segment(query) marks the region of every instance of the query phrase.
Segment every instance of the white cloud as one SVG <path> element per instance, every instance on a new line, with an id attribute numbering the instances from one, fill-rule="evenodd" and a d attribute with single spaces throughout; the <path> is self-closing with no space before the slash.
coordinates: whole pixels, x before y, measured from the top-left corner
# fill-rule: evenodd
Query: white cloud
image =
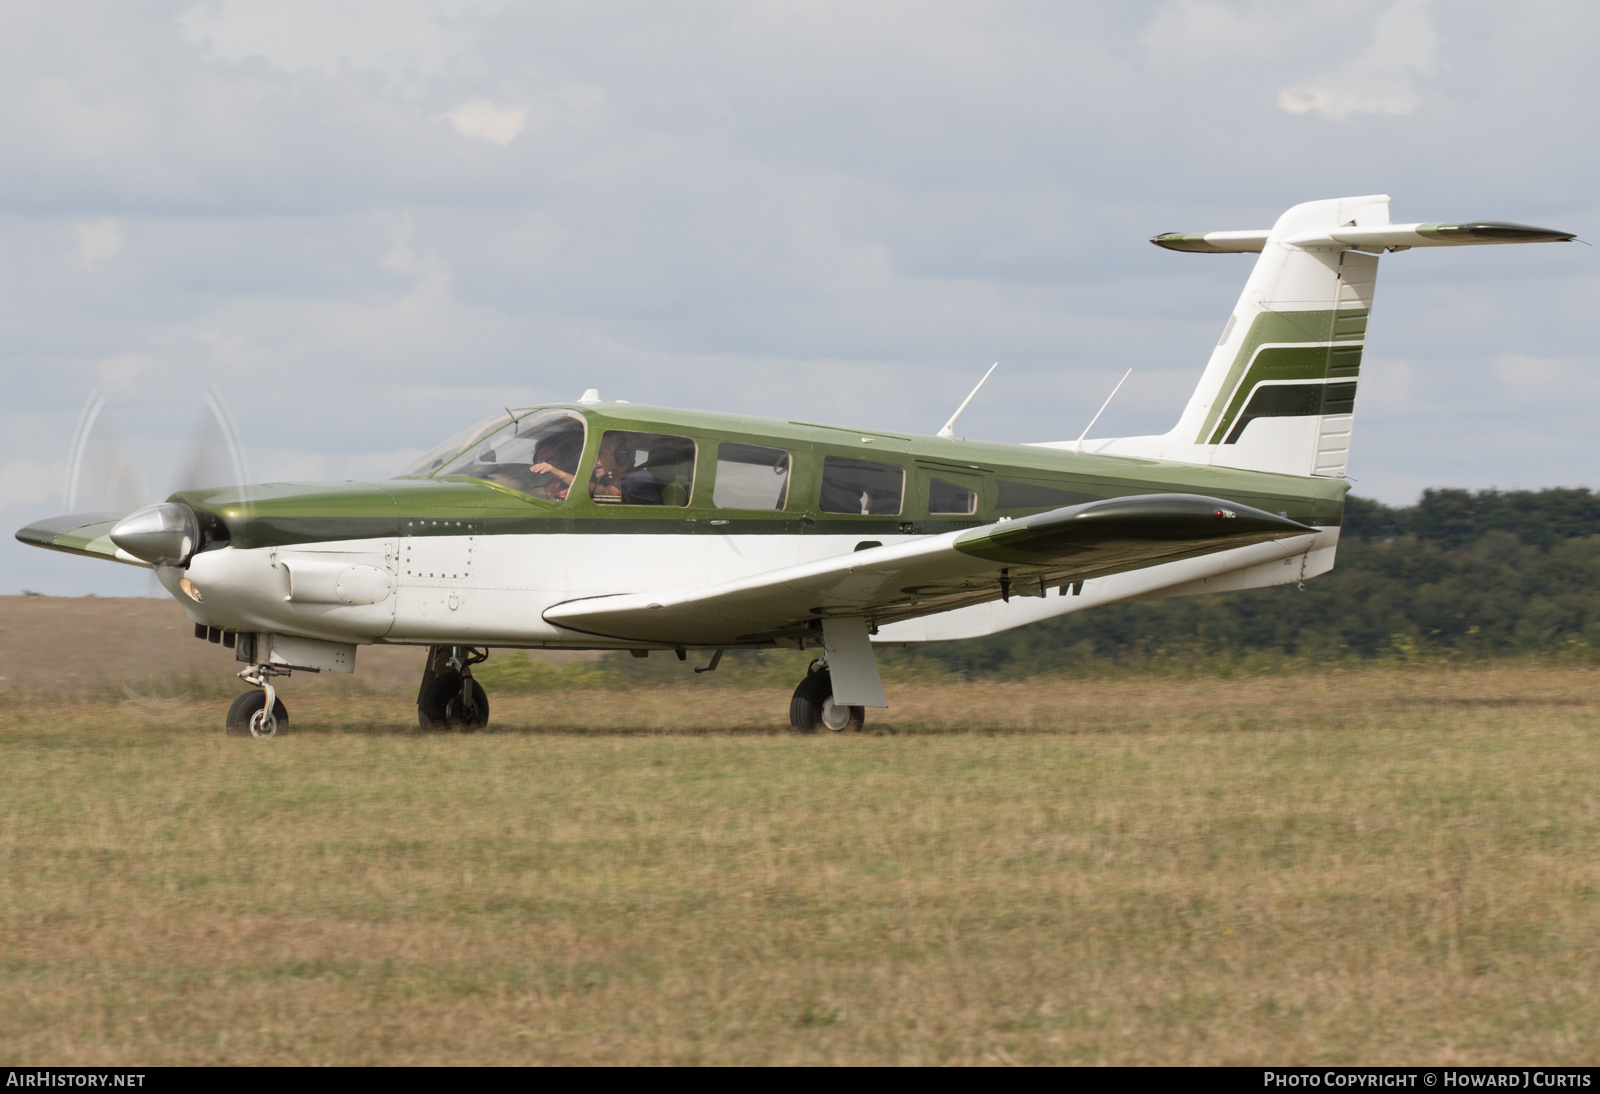
<path id="1" fill-rule="evenodd" d="M 581 125 L 591 119 L 606 105 L 608 98 L 604 88 L 585 84 L 570 84 L 552 93 L 533 98 L 528 106 L 511 106 L 480 98 L 471 99 L 437 117 L 448 122 L 459 134 L 486 140 L 504 147 L 525 131 L 541 135 L 559 126 Z"/>
<path id="2" fill-rule="evenodd" d="M 1524 355 L 1502 355 L 1495 358 L 1493 367 L 1495 375 L 1511 398 L 1524 403 L 1548 403 L 1569 407 L 1575 400 L 1590 405 L 1600 392 L 1600 380 L 1592 364 L 1569 358 L 1548 358 Z"/>
<path id="3" fill-rule="evenodd" d="M 1231 56 L 1265 56 L 1280 48 L 1291 29 L 1286 10 L 1263 8 L 1243 13 L 1214 0 L 1173 0 L 1159 10 L 1144 37 L 1144 44 L 1152 59 L 1162 61 L 1190 58 L 1208 61 Z"/>
<path id="4" fill-rule="evenodd" d="M 108 218 L 92 222 L 78 222 L 77 227 L 79 261 L 85 270 L 92 270 L 102 263 L 121 253 L 124 241 L 119 223 L 114 219 Z"/>
<path id="5" fill-rule="evenodd" d="M 137 145 L 147 137 L 151 119 L 135 95 L 126 93 L 88 99 L 68 80 L 56 76 L 35 81 L 23 95 L 23 114 L 32 128 L 45 134 L 59 147 L 77 155 L 95 157 Z"/>
<path id="6" fill-rule="evenodd" d="M 60 461 L 42 464 L 32 459 L 19 459 L 0 465 L 0 510 L 18 506 L 31 506 L 59 495 L 59 485 L 65 473 L 65 464 Z"/>
<path id="7" fill-rule="evenodd" d="M 178 23 L 187 38 L 208 48 L 216 58 L 237 63 L 256 57 L 287 73 L 332 76 L 344 73 L 374 72 L 398 84 L 416 77 L 438 77 L 470 55 L 485 18 L 506 7 L 506 0 L 343 0 L 334 4 L 316 0 L 223 0 L 219 3 L 198 5 L 179 16 Z"/>
<path id="8" fill-rule="evenodd" d="M 507 145 L 521 133 L 527 113 L 526 109 L 518 107 L 503 107 L 484 99 L 471 99 L 441 116 L 460 134 L 485 140 L 503 147 Z"/>
<path id="9" fill-rule="evenodd" d="M 151 382 L 151 377 L 161 371 L 162 363 L 159 357 L 146 353 L 132 353 L 107 357 L 95 363 L 94 370 L 99 382 L 99 386 L 109 391 L 124 393 L 137 389 Z"/>
<path id="10" fill-rule="evenodd" d="M 1335 122 L 1354 114 L 1410 115 L 1423 100 L 1413 85 L 1413 77 L 1429 72 L 1436 38 L 1426 12 L 1427 0 L 1399 0 L 1377 20 L 1372 41 L 1360 54 L 1338 70 L 1302 84 L 1283 88 L 1278 95 L 1279 108 L 1291 114 L 1315 113 Z"/>

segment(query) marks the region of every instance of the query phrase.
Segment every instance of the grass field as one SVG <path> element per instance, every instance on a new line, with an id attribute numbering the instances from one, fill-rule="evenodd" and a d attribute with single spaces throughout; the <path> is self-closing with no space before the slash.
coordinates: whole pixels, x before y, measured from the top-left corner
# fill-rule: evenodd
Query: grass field
<path id="1" fill-rule="evenodd" d="M 10 698 L 0 709 L 0 1056 L 13 1063 L 1595 1063 L 1600 1000 L 1600 671 L 1487 668 L 1014 685 L 890 684 L 891 711 L 872 713 L 866 735 L 789 736 L 781 692 L 683 687 L 496 697 L 493 733 L 423 737 L 408 699 L 290 691 L 292 732 L 272 743 L 222 737 L 218 701 L 160 709 Z"/>

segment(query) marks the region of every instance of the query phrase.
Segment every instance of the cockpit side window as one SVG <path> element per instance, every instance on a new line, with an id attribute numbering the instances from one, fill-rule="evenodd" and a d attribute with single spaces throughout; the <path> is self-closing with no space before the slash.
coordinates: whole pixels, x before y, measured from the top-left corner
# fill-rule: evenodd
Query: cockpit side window
<path id="1" fill-rule="evenodd" d="M 688 437 L 632 431 L 610 430 L 603 433 L 588 489 L 592 499 L 599 504 L 639 505 L 681 507 L 688 506 L 692 494 L 696 456 L 696 443 Z"/>
<path id="2" fill-rule="evenodd" d="M 484 438 L 435 473 L 439 476 L 464 476 L 493 482 L 543 500 L 559 502 L 567 498 L 575 481 L 586 438 L 586 422 L 576 412 L 552 409 L 527 413 Z"/>

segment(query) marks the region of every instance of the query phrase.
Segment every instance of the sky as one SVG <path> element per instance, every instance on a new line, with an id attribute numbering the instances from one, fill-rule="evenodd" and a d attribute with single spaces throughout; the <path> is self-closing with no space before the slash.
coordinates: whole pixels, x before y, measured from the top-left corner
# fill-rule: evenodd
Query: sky
<path id="1" fill-rule="evenodd" d="M 232 414 L 254 481 L 389 477 L 415 455 L 502 406 L 569 400 L 594 387 L 603 398 L 933 433 L 993 361 L 1001 367 L 961 420 L 960 435 L 1011 442 L 1076 438 L 1126 369 L 1134 372 L 1095 428 L 1095 437 L 1163 432 L 1177 420 L 1255 257 L 1173 254 L 1146 242 L 1155 232 L 1267 228 L 1288 205 L 1320 198 L 1388 192 L 1396 222 L 1501 219 L 1559 228 L 1596 243 L 1600 6 L 1568 0 L 1110 3 L 856 0 L 618 3 L 245 0 L 0 3 L 0 519 L 10 529 L 63 511 L 74 431 L 92 399 L 99 408 L 85 472 L 156 500 L 181 483 L 209 392 Z M 1350 468 L 1356 494 L 1406 504 L 1427 487 L 1600 486 L 1600 356 L 1582 331 L 1600 293 L 1600 252 L 1579 244 L 1406 252 L 1381 260 Z M 141 571 L 31 549 L 4 537 L 0 592 L 141 594 L 149 585 Z"/>

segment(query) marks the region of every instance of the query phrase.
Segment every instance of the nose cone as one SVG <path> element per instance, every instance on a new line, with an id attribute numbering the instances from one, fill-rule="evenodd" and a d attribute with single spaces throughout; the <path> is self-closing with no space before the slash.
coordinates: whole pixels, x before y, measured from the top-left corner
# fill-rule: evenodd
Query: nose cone
<path id="1" fill-rule="evenodd" d="M 112 542 L 128 554 L 155 565 L 183 565 L 201 542 L 198 521 L 193 511 L 186 506 L 173 503 L 159 503 L 136 511 L 119 521 L 109 533 Z"/>

